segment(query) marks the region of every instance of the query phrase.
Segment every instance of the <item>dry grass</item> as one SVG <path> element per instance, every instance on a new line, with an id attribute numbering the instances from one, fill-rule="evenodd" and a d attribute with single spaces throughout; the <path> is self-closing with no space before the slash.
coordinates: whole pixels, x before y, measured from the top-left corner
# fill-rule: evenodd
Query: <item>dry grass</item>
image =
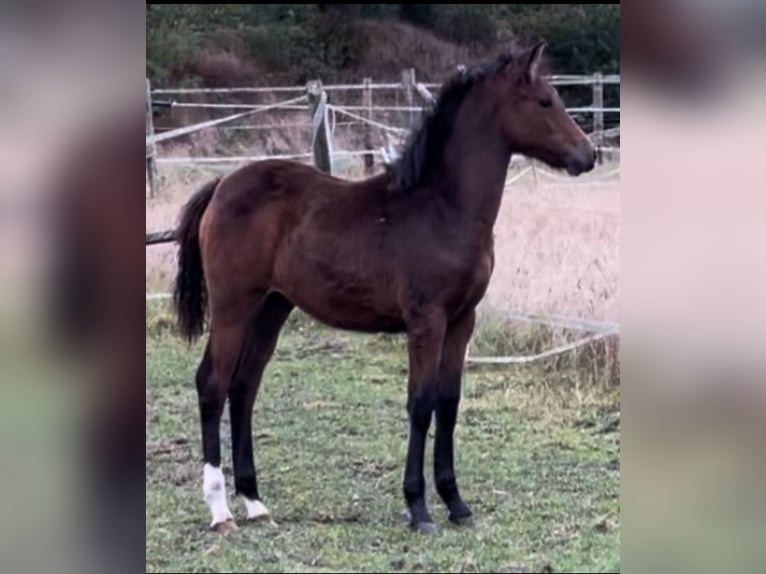
<path id="1" fill-rule="evenodd" d="M 546 175 L 547 170 L 538 172 L 538 186 L 534 185 L 534 177 L 530 173 L 510 187 L 504 199 L 495 229 L 496 266 L 488 292 L 480 307 L 481 319 L 470 351 L 476 355 L 511 355 L 539 353 L 586 336 L 583 332 L 538 325 L 519 324 L 508 319 L 508 312 L 615 322 L 619 321 L 619 183 L 615 177 L 604 177 L 617 166 L 604 164 L 592 174 L 575 180 Z M 575 366 L 582 377 L 575 385 L 583 381 L 601 386 L 619 385 L 619 337 L 608 337 L 543 361 L 545 368 L 550 371 Z"/>
<path id="2" fill-rule="evenodd" d="M 215 87 L 251 83 L 257 78 L 260 70 L 255 61 L 243 59 L 240 55 L 228 50 L 223 50 L 206 47 L 199 52 L 191 65 L 198 76 L 203 78 L 206 85 Z"/>
<path id="3" fill-rule="evenodd" d="M 497 309 L 610 321 L 618 321 L 619 271 L 619 191 L 617 179 L 611 178 L 612 185 L 604 185 L 600 179 L 615 166 L 601 166 L 594 175 L 564 182 L 540 174 L 537 188 L 531 174 L 509 188 L 503 202 L 495 229 L 496 239 L 496 267 L 485 305 Z"/>
<path id="4" fill-rule="evenodd" d="M 190 167 L 176 168 L 168 168 L 160 167 L 161 186 L 155 198 L 146 200 L 146 232 L 172 229 L 177 224 L 181 208 L 188 198 L 205 182 L 215 175 L 214 171 Z M 170 291 L 176 270 L 176 244 L 158 244 L 146 248 L 146 292 L 165 292 Z"/>

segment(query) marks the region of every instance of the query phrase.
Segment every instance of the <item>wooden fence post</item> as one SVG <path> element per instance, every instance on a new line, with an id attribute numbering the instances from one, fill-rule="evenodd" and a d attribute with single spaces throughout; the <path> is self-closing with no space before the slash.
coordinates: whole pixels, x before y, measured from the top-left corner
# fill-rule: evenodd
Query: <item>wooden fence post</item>
<path id="1" fill-rule="evenodd" d="M 146 144 L 146 176 L 148 181 L 150 192 L 150 197 L 155 197 L 155 193 L 157 178 L 156 153 L 156 144 L 153 142 Z M 146 137 L 154 137 L 153 114 L 150 83 L 148 77 L 146 80 Z"/>
<path id="2" fill-rule="evenodd" d="M 370 152 L 364 155 L 365 174 L 371 175 L 374 169 L 374 154 L 370 151 L 373 149 L 372 142 L 372 132 L 370 124 L 366 124 L 362 126 L 364 135 L 364 146 L 365 150 Z M 364 78 L 363 83 L 362 104 L 366 109 L 365 116 L 368 120 L 372 120 L 372 91 L 371 86 L 372 82 L 372 78 Z"/>
<path id="3" fill-rule="evenodd" d="M 404 91 L 406 106 L 410 108 L 414 107 L 414 95 L 416 82 L 415 77 L 415 70 L 411 68 L 402 71 L 402 87 Z M 414 111 L 410 110 L 404 117 L 408 118 L 408 127 L 414 125 L 416 117 Z"/>
<path id="4" fill-rule="evenodd" d="M 316 168 L 327 173 L 332 174 L 333 169 L 332 160 L 332 140 L 329 131 L 329 127 L 327 119 L 327 93 L 322 88 L 322 84 L 320 80 L 313 80 L 308 82 L 307 87 L 307 93 L 311 116 L 312 138 L 312 149 L 314 164 Z"/>
<path id="5" fill-rule="evenodd" d="M 604 123 L 603 102 L 603 90 L 602 73 L 595 73 L 593 76 L 593 90 L 592 107 L 598 109 L 593 112 L 593 130 L 596 143 L 600 145 L 603 140 Z"/>

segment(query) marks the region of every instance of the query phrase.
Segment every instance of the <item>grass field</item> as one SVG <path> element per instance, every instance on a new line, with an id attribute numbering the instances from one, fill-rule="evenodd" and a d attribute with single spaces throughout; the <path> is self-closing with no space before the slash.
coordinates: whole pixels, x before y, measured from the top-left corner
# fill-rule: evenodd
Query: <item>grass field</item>
<path id="1" fill-rule="evenodd" d="M 413 534 L 407 529 L 401 490 L 407 438 L 405 405 L 406 366 L 403 337 L 357 335 L 324 329 L 297 313 L 290 318 L 264 380 L 254 414 L 255 451 L 261 493 L 273 516 L 274 524 L 243 522 L 244 508 L 233 496 L 228 415 L 223 415 L 222 442 L 230 505 L 241 528 L 225 538 L 209 531 L 209 514 L 202 497 L 202 463 L 193 375 L 202 352 L 202 343 L 189 348 L 169 332 L 167 313 L 147 314 L 146 367 L 146 572 L 267 571 L 271 572 L 432 571 L 536 572 L 611 571 L 619 570 L 619 427 L 614 418 L 619 409 L 618 388 L 588 383 L 575 365 L 553 368 L 543 363 L 523 367 L 471 368 L 466 372 L 456 438 L 456 471 L 463 494 L 477 517 L 472 528 L 452 527 L 433 487 L 430 440 L 427 456 L 428 499 L 440 532 L 432 537 Z M 493 352 L 481 345 L 492 338 L 477 336 L 472 352 Z"/>

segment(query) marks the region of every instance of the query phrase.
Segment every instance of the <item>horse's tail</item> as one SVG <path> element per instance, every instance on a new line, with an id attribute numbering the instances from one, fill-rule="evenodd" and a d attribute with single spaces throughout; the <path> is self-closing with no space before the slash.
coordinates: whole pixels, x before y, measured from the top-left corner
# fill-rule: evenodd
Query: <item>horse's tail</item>
<path id="1" fill-rule="evenodd" d="M 211 199 L 220 179 L 220 177 L 207 183 L 193 195 L 183 209 L 176 233 L 176 239 L 179 244 L 178 267 L 174 292 L 174 302 L 180 330 L 183 336 L 191 343 L 202 334 L 204 325 L 207 302 L 207 296 L 199 242 L 199 227 L 202 216 Z"/>

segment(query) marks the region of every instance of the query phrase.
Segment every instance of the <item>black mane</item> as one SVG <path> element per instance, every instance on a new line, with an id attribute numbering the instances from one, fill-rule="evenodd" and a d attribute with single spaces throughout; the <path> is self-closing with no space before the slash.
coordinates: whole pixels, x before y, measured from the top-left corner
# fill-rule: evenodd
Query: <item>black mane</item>
<path id="1" fill-rule="evenodd" d="M 488 62 L 457 72 L 443 85 L 436 102 L 430 111 L 425 114 L 419 126 L 413 129 L 409 136 L 402 155 L 391 168 L 393 177 L 392 190 L 397 192 L 406 193 L 418 186 L 428 174 L 441 168 L 443 145 L 448 141 L 457 112 L 469 91 L 480 81 L 493 76 L 520 55 L 520 50 L 515 47 L 507 52 Z"/>

